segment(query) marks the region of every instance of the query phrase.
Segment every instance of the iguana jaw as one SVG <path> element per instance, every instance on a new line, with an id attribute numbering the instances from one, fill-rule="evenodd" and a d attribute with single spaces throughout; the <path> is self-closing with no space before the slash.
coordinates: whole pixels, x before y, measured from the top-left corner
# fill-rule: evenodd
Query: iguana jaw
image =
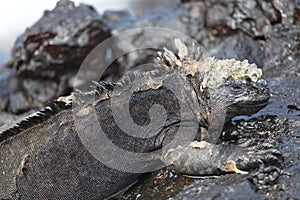
<path id="1" fill-rule="evenodd" d="M 265 100 L 252 102 L 242 104 L 238 104 L 238 102 L 235 106 L 237 107 L 244 108 L 253 108 L 255 107 L 261 109 L 267 106 L 268 102 L 268 99 Z"/>

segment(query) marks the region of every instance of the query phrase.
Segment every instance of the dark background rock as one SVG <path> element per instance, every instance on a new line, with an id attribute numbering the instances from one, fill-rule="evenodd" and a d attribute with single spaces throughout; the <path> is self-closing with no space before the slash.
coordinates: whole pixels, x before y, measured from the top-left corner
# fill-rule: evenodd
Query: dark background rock
<path id="1" fill-rule="evenodd" d="M 51 11 L 45 11 L 43 17 L 39 20 L 31 27 L 26 30 L 16 41 L 12 53 L 14 63 L 12 68 L 16 70 L 17 76 L 22 77 L 32 77 L 36 76 L 46 78 L 61 78 L 61 75 L 69 72 L 67 71 L 75 71 L 89 52 L 99 43 L 108 37 L 108 34 L 104 31 L 105 27 L 101 20 L 101 16 L 90 6 L 81 4 L 77 8 L 72 1 L 63 0 L 58 2 L 55 8 Z"/>
<path id="2" fill-rule="evenodd" d="M 270 1 L 225 1 L 208 1 L 203 0 L 194 2 L 188 2 L 178 5 L 167 7 L 163 10 L 157 13 L 147 14 L 143 17 L 135 17 L 125 12 L 108 12 L 104 13 L 103 21 L 110 27 L 111 35 L 117 35 L 121 32 L 130 28 L 149 27 L 156 27 L 167 28 L 181 32 L 191 37 L 200 43 L 207 52 L 207 55 L 219 58 L 225 58 L 248 59 L 251 63 L 255 63 L 266 70 L 276 67 L 280 67 L 287 60 L 282 57 L 280 61 L 270 60 L 275 59 L 272 55 L 276 55 L 280 52 L 290 55 L 288 59 L 298 63 L 299 57 L 299 34 L 300 27 L 296 18 L 299 7 L 291 1 L 282 1 L 278 0 Z M 138 51 L 132 52 L 119 59 L 119 63 L 123 66 L 121 69 L 128 70 L 129 66 L 138 66 L 151 60 L 155 57 L 155 51 L 169 45 L 170 38 L 168 38 L 166 33 L 154 36 L 155 40 L 150 40 L 147 31 L 141 31 L 134 36 L 117 44 L 118 49 L 124 49 L 124 51 L 130 47 L 139 47 L 143 43 L 150 43 L 155 50 L 150 50 Z M 274 48 L 276 44 L 281 44 L 283 42 L 291 45 L 286 48 L 283 44 L 279 47 Z M 279 29 L 282 31 L 275 31 Z"/>
<path id="3" fill-rule="evenodd" d="M 67 0 L 63 0 L 58 2 L 55 8 L 51 11 L 45 11 L 41 19 L 37 21 L 34 25 L 26 30 L 22 35 L 18 37 L 13 48 L 11 61 L 1 69 L 2 78 L 0 81 L 1 92 L 0 97 L 0 111 L 5 111 L 17 114 L 36 108 L 44 106 L 47 101 L 52 100 L 60 96 L 70 94 L 73 86 L 72 84 L 77 71 L 87 54 L 97 45 L 109 36 L 107 29 L 103 23 L 99 14 L 90 6 L 81 4 L 76 7 L 73 2 Z"/>

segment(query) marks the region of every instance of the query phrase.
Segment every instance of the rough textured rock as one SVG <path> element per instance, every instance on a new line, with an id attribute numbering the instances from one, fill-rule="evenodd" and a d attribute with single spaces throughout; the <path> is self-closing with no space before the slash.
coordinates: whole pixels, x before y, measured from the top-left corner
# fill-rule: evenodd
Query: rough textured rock
<path id="1" fill-rule="evenodd" d="M 270 1 L 226 1 L 226 3 L 219 1 L 204 1 L 186 2 L 179 5 L 175 4 L 165 8 L 163 11 L 142 17 L 135 17 L 125 12 L 108 12 L 104 13 L 104 20 L 107 24 L 111 24 L 110 28 L 112 35 L 116 35 L 120 32 L 130 28 L 149 27 L 157 27 L 173 29 L 190 36 L 200 43 L 204 48 L 209 56 L 214 56 L 218 58 L 226 58 L 247 59 L 263 68 L 278 67 L 283 60 L 277 62 L 269 59 L 274 59 L 273 55 L 277 55 L 278 51 L 290 55 L 289 60 L 293 60 L 297 62 L 299 58 L 299 40 L 297 34 L 300 30 L 298 16 L 299 5 L 295 4 L 291 1 L 282 1 L 278 0 Z M 163 44 L 168 44 L 169 39 L 167 31 L 155 34 L 151 33 L 147 33 L 147 30 L 141 30 L 127 40 L 122 41 L 117 45 L 119 49 L 127 49 L 133 46 L 138 47 L 143 43 L 151 43 L 152 47 L 158 49 L 163 47 Z M 148 49 L 143 51 L 135 51 L 119 59 L 119 63 L 124 64 L 124 69 L 128 69 L 128 66 L 137 66 L 140 64 L 153 59 L 153 51 Z M 276 43 L 283 43 L 291 45 L 286 48 L 283 44 L 281 47 L 275 48 Z M 156 40 L 150 39 L 152 35 Z M 292 34 L 294 37 L 287 37 Z M 282 31 L 275 31 L 279 29 Z"/>
<path id="2" fill-rule="evenodd" d="M 76 7 L 73 2 L 66 0 L 60 0 L 52 11 L 45 11 L 41 19 L 37 21 L 34 25 L 26 30 L 16 41 L 12 51 L 12 60 L 1 69 L 1 76 L 0 85 L 1 89 L 0 100 L 0 111 L 5 111 L 18 114 L 34 108 L 38 108 L 42 106 L 48 101 L 57 97 L 70 93 L 72 86 L 72 82 L 77 71 L 83 60 L 90 51 L 98 44 L 109 36 L 99 14 L 90 6 L 81 4 Z"/>

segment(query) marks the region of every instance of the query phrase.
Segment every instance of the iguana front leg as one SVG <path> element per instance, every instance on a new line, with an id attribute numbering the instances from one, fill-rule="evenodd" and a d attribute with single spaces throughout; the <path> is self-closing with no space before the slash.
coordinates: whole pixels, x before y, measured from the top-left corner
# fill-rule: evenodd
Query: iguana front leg
<path id="1" fill-rule="evenodd" d="M 161 159 L 165 164 L 170 166 L 173 169 L 178 172 L 191 175 L 215 175 L 224 173 L 229 172 L 233 172 L 241 174 L 247 174 L 247 170 L 259 167 L 260 164 L 265 163 L 270 163 L 271 159 L 273 161 L 280 162 L 281 154 L 273 148 L 259 151 L 251 151 L 247 148 L 243 148 L 238 146 L 228 145 L 217 145 L 209 143 L 205 141 L 197 142 L 199 141 L 194 141 L 188 144 L 187 142 L 177 146 L 176 148 L 170 148 L 164 152 Z"/>

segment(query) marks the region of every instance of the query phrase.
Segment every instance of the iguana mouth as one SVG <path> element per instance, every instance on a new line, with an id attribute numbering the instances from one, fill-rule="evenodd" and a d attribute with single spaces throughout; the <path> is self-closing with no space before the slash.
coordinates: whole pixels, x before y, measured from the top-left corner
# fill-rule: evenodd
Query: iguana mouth
<path id="1" fill-rule="evenodd" d="M 252 108 L 255 107 L 264 107 L 268 105 L 269 101 L 267 98 L 266 100 L 258 101 L 245 104 L 237 104 L 236 107 Z"/>
<path id="2" fill-rule="evenodd" d="M 242 103 L 244 104 L 238 103 L 234 105 L 235 107 L 244 108 L 262 108 L 266 107 L 269 101 L 269 99 L 265 99 L 267 100 L 255 101 L 247 103 Z"/>
<path id="3" fill-rule="evenodd" d="M 255 101 L 251 101 L 243 103 L 237 103 L 231 106 L 230 112 L 228 112 L 228 117 L 227 115 L 226 120 L 227 122 L 235 116 L 241 115 L 245 115 L 249 116 L 253 114 L 258 112 L 260 110 L 264 108 L 268 105 L 268 102 L 269 98 L 267 98 L 267 99 Z"/>

